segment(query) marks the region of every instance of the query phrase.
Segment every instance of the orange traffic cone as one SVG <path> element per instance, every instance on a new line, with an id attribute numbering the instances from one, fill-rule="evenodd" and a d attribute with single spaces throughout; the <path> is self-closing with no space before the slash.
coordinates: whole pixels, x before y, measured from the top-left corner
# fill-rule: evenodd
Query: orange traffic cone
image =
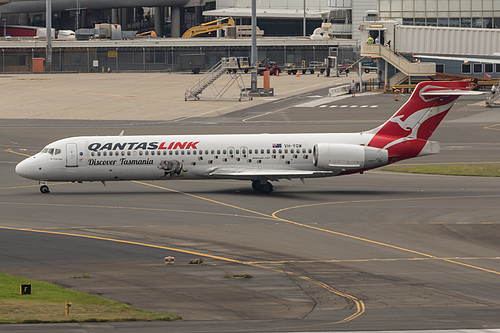
<path id="1" fill-rule="evenodd" d="M 300 77 L 300 73 L 297 71 L 296 77 Z"/>

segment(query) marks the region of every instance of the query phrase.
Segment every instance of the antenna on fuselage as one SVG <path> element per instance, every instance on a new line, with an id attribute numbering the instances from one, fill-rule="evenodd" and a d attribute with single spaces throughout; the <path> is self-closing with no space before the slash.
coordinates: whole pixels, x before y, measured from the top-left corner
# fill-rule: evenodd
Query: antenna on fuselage
<path id="1" fill-rule="evenodd" d="M 124 131 L 123 129 L 119 135 L 120 137 L 123 136 L 124 132 Z"/>

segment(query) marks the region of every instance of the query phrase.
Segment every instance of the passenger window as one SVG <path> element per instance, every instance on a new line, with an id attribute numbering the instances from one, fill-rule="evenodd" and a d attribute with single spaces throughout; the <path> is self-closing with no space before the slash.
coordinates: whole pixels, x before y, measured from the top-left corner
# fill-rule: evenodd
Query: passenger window
<path id="1" fill-rule="evenodd" d="M 211 154 L 214 155 L 215 153 L 215 151 L 213 150 L 211 150 Z"/>
<path id="2" fill-rule="evenodd" d="M 261 154 L 264 154 L 264 149 L 261 149 Z"/>
<path id="3" fill-rule="evenodd" d="M 272 151 L 274 155 L 276 153 L 276 149 L 274 149 Z"/>
<path id="4" fill-rule="evenodd" d="M 209 153 L 209 151 L 207 150 L 205 150 L 205 155 L 208 155 Z"/>
<path id="5" fill-rule="evenodd" d="M 223 150 L 223 154 L 225 155 L 227 153 L 226 150 Z"/>
<path id="6" fill-rule="evenodd" d="M 217 155 L 220 155 L 220 150 L 217 150 Z"/>
<path id="7" fill-rule="evenodd" d="M 143 150 L 139 151 L 139 155 L 143 155 L 143 151 L 141 151 Z"/>
<path id="8" fill-rule="evenodd" d="M 179 155 L 179 151 L 176 150 L 175 153 L 175 155 Z"/>
<path id="9" fill-rule="evenodd" d="M 107 152 L 105 150 L 103 153 L 103 156 L 107 156 Z"/>
<path id="10" fill-rule="evenodd" d="M 125 151 L 121 151 L 121 155 L 124 156 L 125 155 Z"/>
<path id="11" fill-rule="evenodd" d="M 270 154 L 270 149 L 267 149 L 267 154 Z"/>
<path id="12" fill-rule="evenodd" d="M 201 150 L 199 150 L 199 155 L 203 155 L 203 151 Z"/>
<path id="13" fill-rule="evenodd" d="M 193 152 L 193 155 L 196 155 L 197 153 L 197 151 L 195 149 Z"/>
<path id="14" fill-rule="evenodd" d="M 181 155 L 184 155 L 185 153 L 183 149 L 181 152 Z"/>
<path id="15" fill-rule="evenodd" d="M 191 153 L 192 152 L 188 150 L 187 153 L 187 155 L 190 155 Z"/>
<path id="16" fill-rule="evenodd" d="M 169 151 L 169 155 L 172 155 L 174 153 L 171 151 Z"/>
<path id="17" fill-rule="evenodd" d="M 285 154 L 288 153 L 288 149 L 285 149 L 284 152 Z"/>
<path id="18" fill-rule="evenodd" d="M 97 156 L 101 156 L 101 152 L 97 152 Z"/>
<path id="19" fill-rule="evenodd" d="M 91 153 L 91 156 L 95 156 L 95 152 L 93 150 Z"/>

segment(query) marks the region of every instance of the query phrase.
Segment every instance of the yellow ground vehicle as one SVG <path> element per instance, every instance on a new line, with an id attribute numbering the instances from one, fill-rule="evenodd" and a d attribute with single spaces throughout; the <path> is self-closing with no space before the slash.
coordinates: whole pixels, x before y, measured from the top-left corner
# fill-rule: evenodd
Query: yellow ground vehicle
<path id="1" fill-rule="evenodd" d="M 235 26 L 234 20 L 230 17 L 221 18 L 216 20 L 201 24 L 201 25 L 193 27 L 187 30 L 182 36 L 182 38 L 188 38 L 193 37 L 200 34 L 208 33 L 214 31 L 220 30 L 227 26 Z"/>
<path id="2" fill-rule="evenodd" d="M 157 36 L 156 32 L 152 30 L 153 31 L 149 31 L 141 33 L 135 35 L 135 37 L 157 37 Z"/>

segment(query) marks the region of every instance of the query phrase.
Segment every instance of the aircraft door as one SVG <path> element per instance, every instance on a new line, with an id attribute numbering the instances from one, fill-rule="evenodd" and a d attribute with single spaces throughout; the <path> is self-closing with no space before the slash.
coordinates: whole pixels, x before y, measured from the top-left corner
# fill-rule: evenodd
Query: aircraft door
<path id="1" fill-rule="evenodd" d="M 78 165 L 77 147 L 77 143 L 69 143 L 67 144 L 66 145 L 66 167 L 77 167 Z"/>

